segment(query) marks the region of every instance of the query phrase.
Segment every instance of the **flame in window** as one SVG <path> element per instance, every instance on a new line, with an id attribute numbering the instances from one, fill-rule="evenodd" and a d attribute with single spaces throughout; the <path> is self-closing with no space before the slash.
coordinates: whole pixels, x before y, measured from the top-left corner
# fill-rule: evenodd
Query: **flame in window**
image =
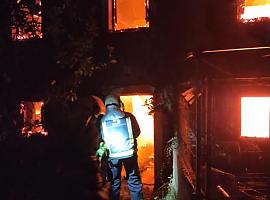
<path id="1" fill-rule="evenodd" d="M 108 9 L 109 17 L 109 29 L 113 30 L 117 30 L 134 29 L 142 27 L 149 27 L 148 16 L 149 5 L 149 1 L 147 0 L 129 0 L 131 1 L 123 0 L 113 0 L 113 4 L 109 1 Z"/>
<path id="2" fill-rule="evenodd" d="M 20 114 L 22 115 L 24 124 L 22 128 L 22 134 L 28 137 L 35 133 L 40 133 L 44 135 L 48 135 L 48 132 L 45 131 L 42 124 L 42 112 L 41 112 L 43 104 L 45 103 L 41 102 L 25 102 L 25 101 L 21 103 L 20 108 Z"/>
<path id="3" fill-rule="evenodd" d="M 264 19 L 270 19 L 270 0 L 245 0 L 240 6 L 240 20 L 244 22 L 249 22 L 260 21 Z"/>
<path id="4" fill-rule="evenodd" d="M 26 40 L 32 38 L 42 38 L 42 29 L 41 4 L 41 0 L 35 0 L 33 4 L 29 4 L 29 5 L 20 0 L 17 0 L 15 7 L 13 8 L 12 17 L 12 28 L 11 32 L 13 41 L 21 41 Z"/>
<path id="5" fill-rule="evenodd" d="M 241 100 L 241 136 L 248 137 L 250 137 L 269 138 L 269 134 L 270 106 L 270 97 L 242 97 Z"/>

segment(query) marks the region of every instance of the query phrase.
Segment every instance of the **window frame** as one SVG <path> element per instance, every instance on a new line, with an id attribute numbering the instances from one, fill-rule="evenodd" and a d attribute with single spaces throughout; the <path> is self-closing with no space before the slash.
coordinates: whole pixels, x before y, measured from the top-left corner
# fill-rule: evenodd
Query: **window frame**
<path id="1" fill-rule="evenodd" d="M 150 26 L 150 22 L 149 18 L 150 12 L 150 0 L 144 0 L 145 10 L 145 22 L 149 24 L 148 25 L 147 27 L 140 26 L 140 27 L 129 28 L 117 29 L 115 27 L 115 23 L 117 23 L 117 10 L 116 6 L 117 0 L 107 0 L 107 21 L 108 25 L 107 27 L 109 32 L 124 32 L 131 31 L 144 30 L 149 28 Z"/>
<path id="2" fill-rule="evenodd" d="M 22 0 L 18 0 L 13 4 L 11 12 L 11 38 L 13 42 L 27 41 L 29 40 L 38 39 L 42 39 L 43 37 L 42 24 L 42 0 L 35 0 L 35 4 L 32 8 L 22 2 L 20 1 Z M 29 25 L 30 29 L 31 30 L 27 30 L 27 25 Z M 22 18 L 18 18 L 17 16 L 20 15 L 21 13 Z M 38 10 L 34 10 L 33 8 L 39 8 Z"/>

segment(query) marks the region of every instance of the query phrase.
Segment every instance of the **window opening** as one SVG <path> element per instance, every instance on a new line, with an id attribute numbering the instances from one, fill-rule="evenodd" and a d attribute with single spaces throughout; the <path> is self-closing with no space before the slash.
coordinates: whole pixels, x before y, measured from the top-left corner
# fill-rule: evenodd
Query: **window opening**
<path id="1" fill-rule="evenodd" d="M 27 137 L 31 136 L 33 134 L 39 133 L 44 135 L 48 135 L 49 134 L 45 131 L 44 130 L 42 123 L 42 108 L 44 103 L 42 101 L 40 102 L 28 102 L 22 101 L 20 107 L 20 113 L 23 119 L 23 121 L 22 134 Z"/>
<path id="2" fill-rule="evenodd" d="M 241 136 L 248 137 L 269 138 L 269 124 L 270 116 L 269 118 L 270 112 L 270 97 L 242 97 L 241 100 Z"/>
<path id="3" fill-rule="evenodd" d="M 12 39 L 14 41 L 22 41 L 35 38 L 42 38 L 42 26 L 41 5 L 41 0 L 28 1 L 22 0 L 17 0 L 17 1 L 14 6 L 12 13 L 12 25 L 11 29 Z"/>
<path id="4" fill-rule="evenodd" d="M 238 7 L 238 16 L 239 20 L 245 23 L 248 22 L 254 22 L 266 20 L 270 20 L 270 0 L 239 0 Z"/>
<path id="5" fill-rule="evenodd" d="M 149 0 L 108 0 L 108 10 L 109 30 L 112 31 L 121 31 L 129 29 L 134 29 L 138 28 L 149 27 L 148 15 L 149 9 Z"/>

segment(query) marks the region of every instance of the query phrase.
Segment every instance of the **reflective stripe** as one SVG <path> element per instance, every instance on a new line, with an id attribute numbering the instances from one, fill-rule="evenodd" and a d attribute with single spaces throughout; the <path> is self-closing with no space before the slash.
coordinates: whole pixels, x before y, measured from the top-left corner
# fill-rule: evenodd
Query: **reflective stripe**
<path id="1" fill-rule="evenodd" d="M 109 154 L 109 157 L 112 158 L 119 158 L 128 156 L 132 156 L 134 152 L 134 151 L 132 148 L 131 150 L 118 153 Z"/>
<path id="2" fill-rule="evenodd" d="M 127 118 L 117 118 L 113 120 L 106 120 L 102 122 L 102 130 L 103 128 L 102 135 L 103 139 L 107 145 L 108 151 L 109 149 L 109 157 L 118 158 L 131 156 L 134 152 L 134 139 L 131 121 L 130 117 L 125 117 Z M 122 135 L 124 139 L 124 140 L 125 141 L 121 142 Z M 125 120 L 125 123 L 123 123 L 123 120 Z M 109 124 L 109 127 L 106 126 Z M 115 126 L 115 131 L 114 129 Z M 123 135 L 120 134 L 122 133 Z"/>
<path id="3" fill-rule="evenodd" d="M 103 132 L 103 136 L 102 134 L 103 139 L 105 142 L 105 144 L 109 144 L 108 135 L 107 131 L 108 132 L 107 130 L 106 123 L 104 120 L 102 123 Z"/>
<path id="4" fill-rule="evenodd" d="M 134 142 L 133 131 L 130 117 L 129 117 L 127 118 L 126 118 L 128 130 L 130 141 L 134 148 Z"/>

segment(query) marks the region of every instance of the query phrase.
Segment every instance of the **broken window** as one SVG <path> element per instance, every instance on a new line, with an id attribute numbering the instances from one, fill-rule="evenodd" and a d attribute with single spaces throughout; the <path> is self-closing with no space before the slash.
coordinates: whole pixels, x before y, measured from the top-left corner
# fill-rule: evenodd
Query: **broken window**
<path id="1" fill-rule="evenodd" d="M 238 19 L 243 22 L 255 22 L 259 21 L 270 20 L 270 0 L 238 0 Z"/>
<path id="2" fill-rule="evenodd" d="M 241 136 L 247 137 L 268 138 L 269 138 L 269 131 L 270 109 L 270 97 L 242 97 L 241 100 Z"/>
<path id="3" fill-rule="evenodd" d="M 148 15 L 149 7 L 149 1 L 147 0 L 108 0 L 108 17 L 109 23 L 108 21 L 110 31 L 121 31 L 129 29 L 133 29 L 145 27 L 149 27 Z"/>
<path id="4" fill-rule="evenodd" d="M 30 102 L 22 101 L 20 107 L 20 114 L 22 115 L 23 121 L 22 133 L 23 135 L 28 137 L 32 135 L 32 134 L 39 133 L 45 135 L 49 134 L 48 133 L 44 131 L 44 129 L 42 123 L 42 108 L 44 103 L 42 102 Z"/>
<path id="5" fill-rule="evenodd" d="M 13 7 L 12 14 L 12 25 L 11 29 L 12 39 L 14 41 L 21 41 L 36 38 L 42 38 L 42 29 L 41 4 L 41 0 L 17 0 Z"/>

